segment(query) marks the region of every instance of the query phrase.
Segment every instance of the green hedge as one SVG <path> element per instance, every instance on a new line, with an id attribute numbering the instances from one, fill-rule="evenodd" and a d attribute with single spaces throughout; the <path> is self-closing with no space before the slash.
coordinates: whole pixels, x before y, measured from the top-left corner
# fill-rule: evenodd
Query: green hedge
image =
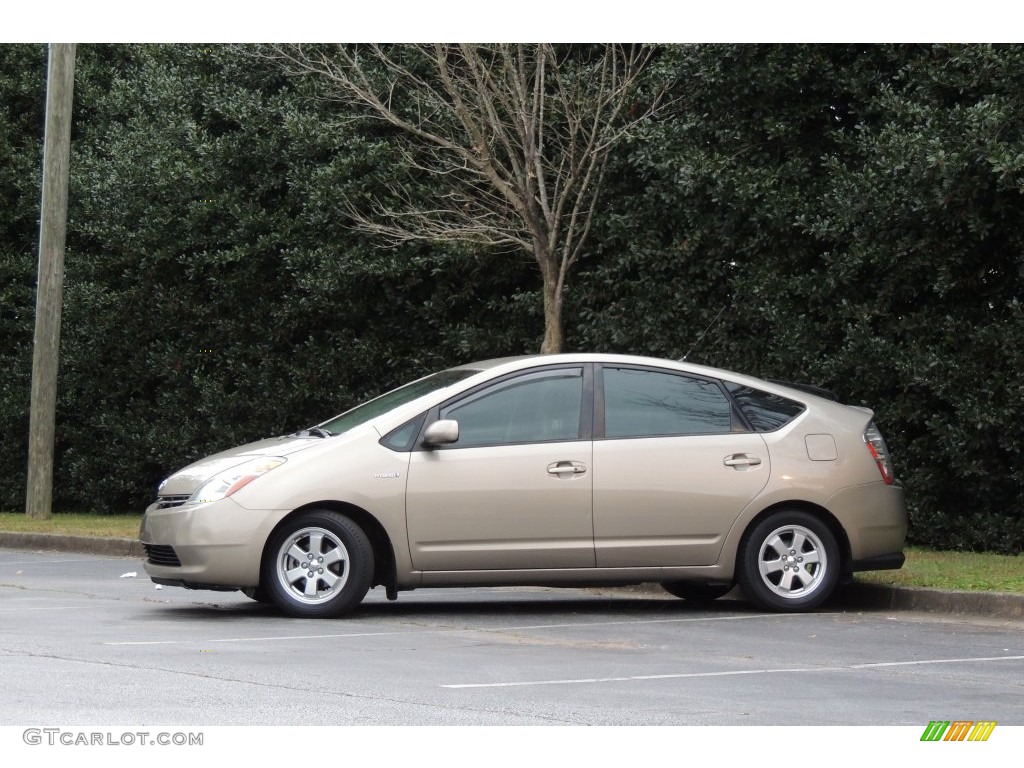
<path id="1" fill-rule="evenodd" d="M 614 159 L 589 254 L 568 281 L 567 337 L 572 348 L 682 357 L 718 317 L 688 359 L 767 376 L 813 382 L 875 409 L 909 494 L 913 541 L 933 547 L 1019 552 L 1024 548 L 1021 412 L 1024 401 L 1024 256 L 1024 55 L 1020 46 L 690 46 L 664 48 L 650 77 L 671 83 L 673 98 Z M 305 427 L 385 388 L 451 363 L 536 350 L 542 334 L 538 275 L 518 256 L 426 246 L 387 250 L 350 229 L 341 211 L 342 195 L 376 195 L 382 179 L 403 169 L 403 158 L 382 126 L 340 114 L 305 81 L 289 79 L 245 49 L 216 46 L 79 46 L 57 433 L 56 500 L 63 510 L 141 511 L 164 475 L 200 456 L 240 442 Z M 43 46 L 0 46 L 0 333 L 0 429 L 0 507 L 23 507 L 45 61 Z M 410 194 L 430 196 L 428 180 Z"/>

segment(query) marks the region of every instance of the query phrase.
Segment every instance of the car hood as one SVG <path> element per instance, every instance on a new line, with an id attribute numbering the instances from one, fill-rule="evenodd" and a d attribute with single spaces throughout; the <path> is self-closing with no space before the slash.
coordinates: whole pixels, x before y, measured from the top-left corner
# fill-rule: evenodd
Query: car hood
<path id="1" fill-rule="evenodd" d="M 285 436 L 266 439 L 229 449 L 206 457 L 189 465 L 168 477 L 160 486 L 159 496 L 189 496 L 201 487 L 205 481 L 222 471 L 259 456 L 285 456 L 322 443 L 324 438 L 314 437 Z"/>

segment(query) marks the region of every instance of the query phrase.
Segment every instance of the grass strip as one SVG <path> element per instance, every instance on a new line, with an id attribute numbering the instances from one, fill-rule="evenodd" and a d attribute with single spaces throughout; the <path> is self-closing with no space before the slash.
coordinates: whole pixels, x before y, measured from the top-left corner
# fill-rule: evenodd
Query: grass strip
<path id="1" fill-rule="evenodd" d="M 29 518 L 23 513 L 0 512 L 0 531 L 23 533 L 43 533 L 111 538 L 137 538 L 142 515 L 102 515 L 59 513 L 46 520 L 37 520 Z"/>
<path id="2" fill-rule="evenodd" d="M 947 590 L 990 591 L 1024 593 L 1024 554 L 1016 556 L 984 553 L 937 551 L 913 547 L 906 549 L 907 560 L 903 568 L 895 571 L 874 571 L 855 574 L 855 581 L 901 587 L 921 587 Z"/>

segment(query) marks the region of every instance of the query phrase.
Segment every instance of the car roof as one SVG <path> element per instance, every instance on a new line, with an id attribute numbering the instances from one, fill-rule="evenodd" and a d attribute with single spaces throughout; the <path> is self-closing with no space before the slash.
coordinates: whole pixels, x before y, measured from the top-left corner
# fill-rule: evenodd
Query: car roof
<path id="1" fill-rule="evenodd" d="M 511 371 L 540 364 L 595 363 L 615 364 L 670 368 L 716 378 L 724 377 L 735 380 L 746 380 L 775 387 L 779 385 L 731 371 L 674 360 L 644 356 L 609 353 L 561 353 L 559 354 L 540 354 L 504 357 L 468 363 L 453 368 L 453 370 L 462 370 L 487 371 L 495 368 L 506 367 Z"/>
<path id="2" fill-rule="evenodd" d="M 710 378 L 721 379 L 781 395 L 807 404 L 811 401 L 820 402 L 837 402 L 837 398 L 830 392 L 823 390 L 817 392 L 815 387 L 792 384 L 778 380 L 769 380 L 732 371 L 676 360 L 646 356 L 609 353 L 561 353 L 557 354 L 539 354 L 503 357 L 474 362 L 454 367 L 453 370 L 470 370 L 482 372 L 504 367 L 510 372 L 540 364 L 593 363 L 632 365 L 667 368 Z"/>

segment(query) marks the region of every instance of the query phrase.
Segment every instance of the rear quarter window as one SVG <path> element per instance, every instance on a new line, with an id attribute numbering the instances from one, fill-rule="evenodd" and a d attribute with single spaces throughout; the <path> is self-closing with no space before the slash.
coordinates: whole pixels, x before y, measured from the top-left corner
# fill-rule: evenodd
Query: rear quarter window
<path id="1" fill-rule="evenodd" d="M 783 427 L 805 411 L 805 406 L 799 402 L 747 386 L 725 382 L 727 388 L 739 408 L 756 432 L 771 432 Z"/>

